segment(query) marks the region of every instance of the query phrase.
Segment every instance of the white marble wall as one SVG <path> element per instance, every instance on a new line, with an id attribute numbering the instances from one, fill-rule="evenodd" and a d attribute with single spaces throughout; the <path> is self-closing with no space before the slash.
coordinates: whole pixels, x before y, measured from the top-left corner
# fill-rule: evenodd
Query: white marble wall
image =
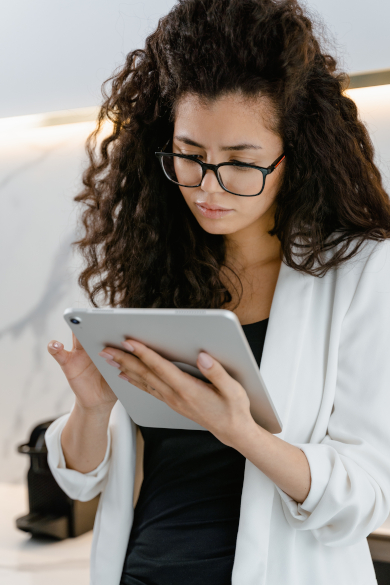
<path id="1" fill-rule="evenodd" d="M 40 422 L 48 420 L 68 411 L 73 401 L 73 396 L 59 367 L 46 350 L 47 343 L 53 338 L 61 340 L 69 350 L 72 335 L 62 316 L 63 310 L 70 306 L 84 306 L 88 303 L 76 284 L 80 261 L 72 252 L 70 244 L 75 238 L 76 214 L 73 196 L 80 188 L 80 176 L 85 162 L 84 141 L 95 124 L 90 122 L 34 129 L 3 134 L 0 138 L 0 223 L 1 254 L 0 323 L 0 482 L 18 483 L 24 481 L 29 457 L 16 453 L 16 445 L 27 440 L 33 427 Z"/>
<path id="2" fill-rule="evenodd" d="M 69 411 L 73 400 L 73 395 L 56 363 L 47 352 L 46 345 L 53 338 L 60 340 L 69 348 L 71 341 L 71 334 L 62 317 L 63 310 L 70 306 L 86 306 L 87 302 L 76 283 L 81 259 L 72 255 L 70 243 L 74 238 L 77 211 L 72 199 L 80 187 L 80 174 L 85 163 L 84 146 L 85 139 L 93 127 L 93 122 L 49 127 L 0 135 L 0 253 L 1 257 L 0 320 L 0 482 L 13 483 L 24 483 L 29 457 L 16 453 L 16 446 L 27 440 L 32 429 L 38 423 Z M 368 122 L 386 183 L 390 188 L 390 86 L 354 90 L 353 95 L 361 109 L 362 117 Z"/>

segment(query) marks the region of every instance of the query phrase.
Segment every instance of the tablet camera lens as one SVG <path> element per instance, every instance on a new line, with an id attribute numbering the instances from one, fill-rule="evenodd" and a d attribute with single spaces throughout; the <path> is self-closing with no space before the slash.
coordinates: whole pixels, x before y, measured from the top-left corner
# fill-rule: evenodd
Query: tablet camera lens
<path id="1" fill-rule="evenodd" d="M 80 324 L 80 320 L 77 318 L 71 318 L 70 321 L 74 324 Z"/>

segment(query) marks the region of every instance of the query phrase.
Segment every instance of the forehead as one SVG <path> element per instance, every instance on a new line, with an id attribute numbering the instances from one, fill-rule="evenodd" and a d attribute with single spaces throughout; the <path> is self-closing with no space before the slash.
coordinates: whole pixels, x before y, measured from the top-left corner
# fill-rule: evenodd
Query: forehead
<path id="1" fill-rule="evenodd" d="M 253 138 L 277 133 L 273 130 L 275 126 L 275 110 L 270 99 L 266 96 L 248 97 L 238 93 L 232 93 L 212 99 L 203 98 L 195 94 L 188 93 L 179 98 L 174 110 L 174 118 L 175 132 L 182 132 L 201 134 L 210 134 L 229 137 L 238 134 Z"/>

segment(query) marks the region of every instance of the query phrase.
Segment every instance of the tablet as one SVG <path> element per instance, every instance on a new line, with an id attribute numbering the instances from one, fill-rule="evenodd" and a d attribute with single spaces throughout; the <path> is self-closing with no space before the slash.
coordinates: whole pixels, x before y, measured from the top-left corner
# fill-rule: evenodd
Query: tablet
<path id="1" fill-rule="evenodd" d="M 173 410 L 163 402 L 128 382 L 118 377 L 118 370 L 107 364 L 104 358 L 98 355 L 105 347 L 109 346 L 124 350 L 120 343 L 127 338 L 133 338 L 143 343 L 188 373 L 209 382 L 195 365 L 200 351 L 204 351 L 220 362 L 229 374 L 243 386 L 250 400 L 251 414 L 257 423 L 270 432 L 276 434 L 281 432 L 282 424 L 271 397 L 266 387 L 251 349 L 237 316 L 232 311 L 221 309 L 122 309 L 67 308 L 64 313 L 64 318 L 87 353 L 120 401 L 133 421 L 139 426 L 164 428 L 205 430 L 203 427 Z"/>

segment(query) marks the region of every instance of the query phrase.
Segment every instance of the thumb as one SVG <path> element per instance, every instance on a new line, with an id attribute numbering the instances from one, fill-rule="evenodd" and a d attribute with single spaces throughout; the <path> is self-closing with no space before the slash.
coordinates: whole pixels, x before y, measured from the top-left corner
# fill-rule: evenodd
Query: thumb
<path id="1" fill-rule="evenodd" d="M 58 362 L 60 366 L 64 366 L 68 359 L 69 353 L 64 349 L 64 345 L 62 343 L 55 340 L 49 342 L 47 347 L 48 351 L 54 358 Z"/>

